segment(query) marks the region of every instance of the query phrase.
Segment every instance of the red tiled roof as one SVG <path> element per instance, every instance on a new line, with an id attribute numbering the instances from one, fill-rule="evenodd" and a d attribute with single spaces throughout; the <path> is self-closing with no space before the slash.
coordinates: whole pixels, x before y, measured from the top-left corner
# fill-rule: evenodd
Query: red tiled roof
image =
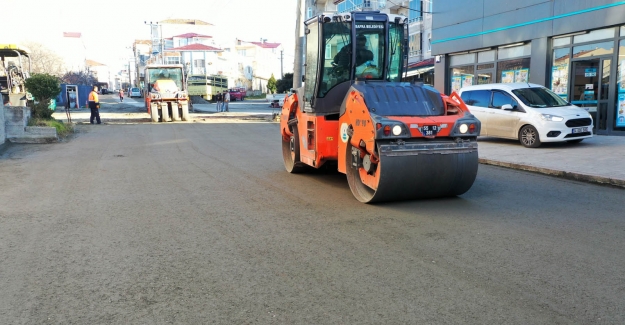
<path id="1" fill-rule="evenodd" d="M 223 51 L 222 49 L 214 47 L 201 44 L 192 44 L 184 46 L 175 48 L 168 49 L 167 51 Z"/>
<path id="2" fill-rule="evenodd" d="M 183 38 L 195 38 L 193 37 L 202 38 L 212 38 L 212 36 L 205 35 L 201 35 L 196 33 L 187 33 L 175 36 L 172 37 Z"/>
<path id="3" fill-rule="evenodd" d="M 410 69 L 419 67 L 423 67 L 427 66 L 434 65 L 435 61 L 435 58 L 431 58 L 424 60 L 414 63 L 408 65 L 409 70 Z"/>
<path id="4" fill-rule="evenodd" d="M 278 43 L 277 43 L 259 42 L 247 42 L 256 45 L 262 48 L 276 48 L 280 46 L 282 44 Z"/>

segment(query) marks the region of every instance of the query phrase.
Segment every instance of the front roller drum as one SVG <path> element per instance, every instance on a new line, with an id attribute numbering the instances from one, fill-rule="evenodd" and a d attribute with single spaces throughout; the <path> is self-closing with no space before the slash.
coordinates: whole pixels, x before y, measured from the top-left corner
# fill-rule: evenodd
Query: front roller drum
<path id="1" fill-rule="evenodd" d="M 353 195 L 361 202 L 368 203 L 454 196 L 463 194 L 470 189 L 477 175 L 478 163 L 478 156 L 477 147 L 474 151 L 469 150 L 452 153 L 412 153 L 396 155 L 381 154 L 378 161 L 375 165 L 366 155 L 363 159 L 358 157 L 360 150 L 351 146 L 348 141 L 346 171 L 348 182 Z M 377 187 L 373 188 L 362 182 L 367 178 L 377 183 Z"/>

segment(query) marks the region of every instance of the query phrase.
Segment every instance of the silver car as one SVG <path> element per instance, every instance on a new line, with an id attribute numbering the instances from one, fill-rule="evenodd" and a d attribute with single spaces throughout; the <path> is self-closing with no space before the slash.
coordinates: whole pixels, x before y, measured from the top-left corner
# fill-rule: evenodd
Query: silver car
<path id="1" fill-rule="evenodd" d="M 469 109 L 481 122 L 481 136 L 517 139 L 526 147 L 535 148 L 544 142 L 581 142 L 583 139 L 593 137 L 593 119 L 587 111 L 569 103 L 545 87 L 536 84 L 522 83 L 504 83 L 467 86 L 460 89 L 459 94 Z"/>

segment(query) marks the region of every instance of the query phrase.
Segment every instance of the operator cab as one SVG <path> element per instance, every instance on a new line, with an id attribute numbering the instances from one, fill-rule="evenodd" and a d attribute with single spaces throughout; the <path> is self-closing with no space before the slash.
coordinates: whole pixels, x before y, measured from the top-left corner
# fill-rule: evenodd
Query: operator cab
<path id="1" fill-rule="evenodd" d="M 354 12 L 346 14 L 325 13 L 306 21 L 306 56 L 304 96 L 304 110 L 324 114 L 338 113 L 346 93 L 356 80 L 399 82 L 403 71 L 407 45 L 407 19 L 402 16 L 376 12 Z"/>

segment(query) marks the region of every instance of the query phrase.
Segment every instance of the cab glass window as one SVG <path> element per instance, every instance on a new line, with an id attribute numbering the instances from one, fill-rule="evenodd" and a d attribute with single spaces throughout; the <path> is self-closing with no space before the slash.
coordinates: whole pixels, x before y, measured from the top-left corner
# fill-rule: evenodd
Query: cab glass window
<path id="1" fill-rule="evenodd" d="M 325 97 L 330 90 L 337 85 L 349 79 L 349 67 L 351 64 L 351 50 L 349 46 L 351 41 L 351 27 L 349 23 L 333 21 L 322 25 L 323 31 L 324 51 L 322 67 L 322 80 L 318 94 L 318 97 Z"/>
<path id="2" fill-rule="evenodd" d="M 318 46 L 319 32 L 317 23 L 313 23 L 308 26 L 309 32 L 306 39 L 306 56 L 305 79 L 305 107 L 310 107 L 313 95 L 314 95 L 314 88 L 316 84 L 317 72 L 316 74 L 319 55 Z"/>
<path id="3" fill-rule="evenodd" d="M 385 32 L 386 34 L 385 22 L 367 21 L 355 21 L 356 36 L 354 48 L 355 59 L 354 68 L 355 78 L 376 79 L 383 79 L 382 73 L 384 69 L 385 49 Z"/>
<path id="4" fill-rule="evenodd" d="M 390 59 L 389 70 L 387 78 L 388 82 L 389 81 L 397 82 L 401 80 L 401 70 L 403 57 L 402 54 L 403 50 L 404 26 L 399 24 L 393 23 L 389 23 L 389 53 Z"/>

